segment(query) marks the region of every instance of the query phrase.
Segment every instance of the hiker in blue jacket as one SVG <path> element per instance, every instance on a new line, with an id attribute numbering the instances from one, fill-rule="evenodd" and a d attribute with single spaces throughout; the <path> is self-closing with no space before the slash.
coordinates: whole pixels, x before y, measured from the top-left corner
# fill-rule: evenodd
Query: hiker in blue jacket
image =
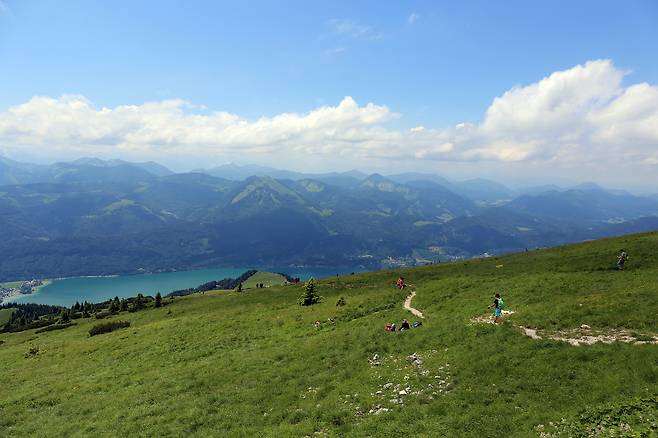
<path id="1" fill-rule="evenodd" d="M 493 303 L 487 307 L 489 309 L 493 307 L 494 309 L 494 314 L 495 318 L 493 322 L 498 323 L 502 320 L 502 307 L 504 306 L 504 302 L 499 293 L 496 293 L 495 296 Z"/>

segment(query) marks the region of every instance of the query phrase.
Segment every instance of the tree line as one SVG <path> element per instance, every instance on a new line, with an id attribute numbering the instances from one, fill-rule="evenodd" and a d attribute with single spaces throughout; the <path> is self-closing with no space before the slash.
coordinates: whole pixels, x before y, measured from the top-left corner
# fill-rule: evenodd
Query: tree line
<path id="1" fill-rule="evenodd" d="M 258 272 L 257 270 L 250 270 L 245 272 L 237 278 L 225 278 L 221 280 L 205 283 L 195 288 L 192 288 L 174 291 L 166 295 L 166 297 L 177 296 L 184 296 L 200 292 L 204 292 L 212 290 L 230 290 L 238 288 L 243 283 L 252 276 Z"/>

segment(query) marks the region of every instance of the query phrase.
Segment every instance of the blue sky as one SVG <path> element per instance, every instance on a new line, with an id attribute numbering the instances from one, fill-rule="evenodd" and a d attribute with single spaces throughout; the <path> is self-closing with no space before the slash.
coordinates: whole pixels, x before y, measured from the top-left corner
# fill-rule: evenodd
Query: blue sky
<path id="1" fill-rule="evenodd" d="M 61 137 L 51 138 L 42 132 L 20 139 L 2 132 L 2 114 L 27 103 L 36 95 L 58 100 L 64 95 L 81 96 L 94 110 L 175 100 L 186 100 L 185 114 L 209 115 L 215 112 L 227 112 L 249 123 L 264 117 L 272 119 L 284 113 L 306 114 L 325 107 L 336 108 L 349 95 L 361 110 L 370 102 L 389 111 L 364 127 L 360 140 L 374 129 L 386 129 L 386 140 L 378 139 L 377 148 L 396 143 L 375 156 L 362 152 L 375 147 L 368 143 L 354 155 L 337 145 L 336 138 L 304 137 L 313 147 L 311 160 L 287 160 L 291 167 L 330 165 L 340 170 L 346 161 L 376 170 L 401 166 L 410 169 L 447 171 L 466 176 L 508 176 L 517 162 L 546 163 L 545 151 L 532 145 L 533 153 L 476 153 L 456 155 L 461 145 L 450 128 L 464 122 L 482 125 L 494 100 L 516 87 L 528 87 L 553 74 L 598 60 L 610 61 L 608 69 L 622 74 L 616 89 L 602 96 L 609 100 L 636 84 L 658 85 L 658 1 L 519 1 L 423 2 L 419 1 L 327 2 L 289 1 L 274 2 L 166 1 L 64 1 L 0 0 L 0 142 L 7 156 L 54 159 L 77 155 L 108 155 L 149 158 L 156 155 L 169 164 L 180 161 L 181 148 L 166 151 L 152 146 L 139 148 L 129 141 L 115 150 L 94 148 L 94 144 L 66 148 Z M 242 138 L 230 147 L 209 144 L 202 150 L 185 149 L 186 165 L 232 161 L 275 165 L 281 152 L 270 144 L 291 139 L 288 133 L 269 141 Z M 395 141 L 394 134 L 419 126 L 437 131 L 407 158 L 400 152 L 409 142 L 404 133 Z M 501 141 L 517 144 L 528 135 L 495 134 L 485 146 L 481 131 L 464 144 L 463 150 L 489 150 Z M 657 146 L 650 132 L 627 174 L 635 174 L 639 161 L 651 165 L 658 157 L 650 153 Z M 651 131 L 656 125 L 648 124 L 618 142 L 637 141 L 637 132 Z M 105 145 L 125 130 L 124 124 L 98 142 Z M 343 158 L 325 159 L 316 152 L 323 147 L 329 155 L 341 149 Z M 285 152 L 298 157 L 304 144 L 291 144 Z M 576 178 L 573 161 L 559 177 Z M 357 129 L 352 124 L 333 126 L 335 130 Z M 607 173 L 599 164 L 588 176 Z M 163 143 L 185 143 L 170 137 Z M 647 123 L 653 123 L 653 113 L 649 110 Z M 445 150 L 445 160 L 435 155 Z M 605 72 L 595 78 L 608 79 Z"/>

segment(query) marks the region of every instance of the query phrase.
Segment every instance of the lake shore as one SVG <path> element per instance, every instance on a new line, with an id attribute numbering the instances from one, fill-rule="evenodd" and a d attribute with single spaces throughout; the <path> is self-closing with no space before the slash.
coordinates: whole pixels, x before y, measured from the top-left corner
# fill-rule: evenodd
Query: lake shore
<path id="1" fill-rule="evenodd" d="M 183 290 L 199 286 L 210 281 L 217 281 L 227 278 L 236 278 L 251 269 L 272 272 L 284 272 L 293 277 L 299 277 L 303 280 L 313 277 L 320 278 L 347 274 L 361 269 L 348 267 L 322 268 L 296 268 L 288 267 L 259 269 L 252 267 L 233 267 L 229 268 L 212 268 L 170 272 L 124 275 L 84 276 L 50 279 L 48 284 L 41 285 L 38 290 L 31 294 L 21 294 L 10 298 L 12 302 L 58 305 L 69 307 L 77 302 L 81 303 L 85 301 L 95 303 L 102 302 L 115 297 L 124 298 L 135 296 L 139 293 L 154 296 L 159 292 L 163 295 L 178 290 Z"/>
<path id="2" fill-rule="evenodd" d="M 30 286 L 30 292 L 25 292 L 23 288 L 25 284 L 34 282 L 35 280 L 27 281 L 19 281 L 7 282 L 0 284 L 0 305 L 12 302 L 22 297 L 37 295 L 43 288 L 52 284 L 53 280 L 47 279 L 42 280 L 36 280 L 40 284 L 34 286 Z"/>

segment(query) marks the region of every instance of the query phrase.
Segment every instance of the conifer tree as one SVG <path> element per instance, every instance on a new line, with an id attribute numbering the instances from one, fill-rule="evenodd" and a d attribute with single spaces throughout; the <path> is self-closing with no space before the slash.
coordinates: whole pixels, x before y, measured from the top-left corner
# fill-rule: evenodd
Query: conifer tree
<path id="1" fill-rule="evenodd" d="M 116 312 L 118 312 L 120 309 L 120 304 L 119 300 L 117 296 L 116 295 L 114 299 L 110 301 L 110 305 L 108 310 L 113 313 Z"/>
<path id="2" fill-rule="evenodd" d="M 311 278 L 305 283 L 304 288 L 304 293 L 300 300 L 300 305 L 307 306 L 312 305 L 320 302 L 321 298 L 317 293 L 315 289 L 315 282 L 313 278 Z"/>
<path id="3" fill-rule="evenodd" d="M 157 308 L 161 307 L 162 303 L 162 297 L 160 293 L 161 292 L 157 292 L 156 296 L 155 297 L 155 307 Z"/>
<path id="4" fill-rule="evenodd" d="M 70 318 L 69 311 L 68 309 L 62 309 L 60 313 L 60 322 L 62 323 L 66 323 L 70 322 Z"/>

